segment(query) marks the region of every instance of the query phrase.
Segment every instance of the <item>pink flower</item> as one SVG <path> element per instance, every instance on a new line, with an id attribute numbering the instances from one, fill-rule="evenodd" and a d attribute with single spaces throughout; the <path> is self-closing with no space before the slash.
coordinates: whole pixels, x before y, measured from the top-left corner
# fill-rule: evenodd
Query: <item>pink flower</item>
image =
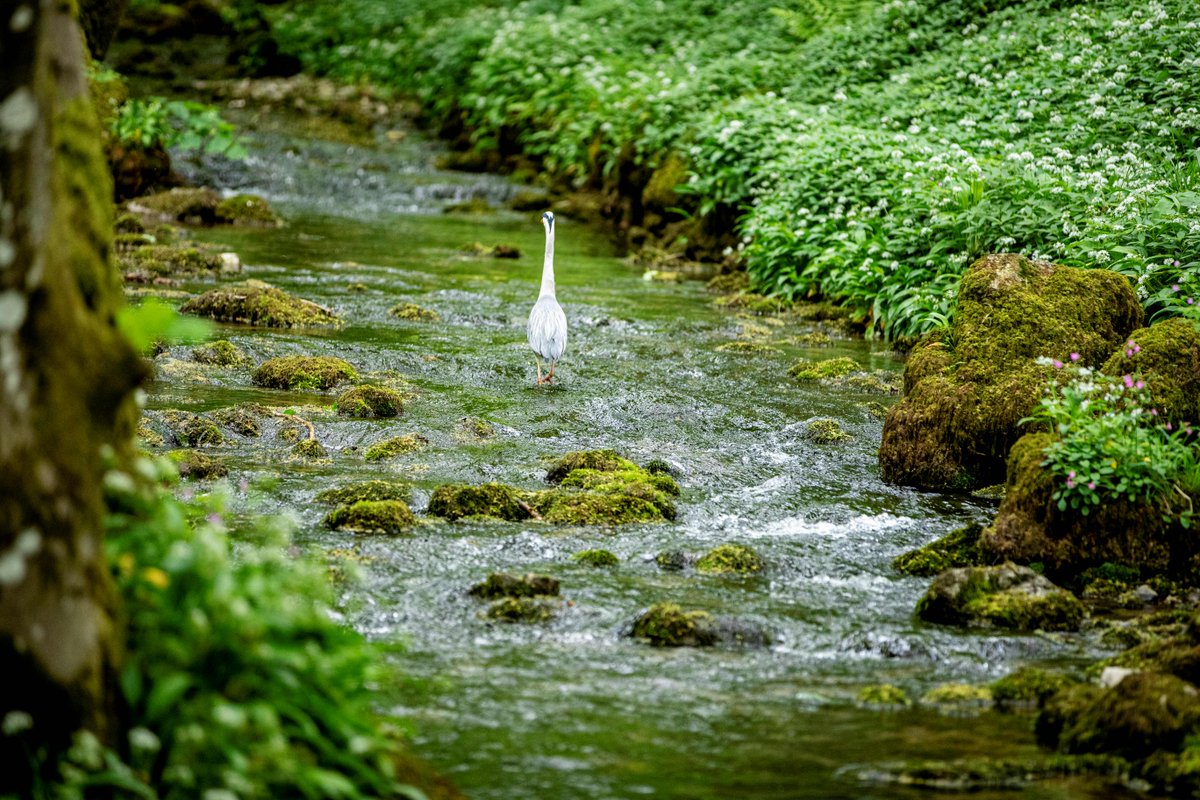
<path id="1" fill-rule="evenodd" d="M 1169 421 L 1165 423 L 1165 429 L 1169 431 L 1173 430 L 1173 428 L 1172 423 Z"/>
<path id="2" fill-rule="evenodd" d="M 1094 491 L 1096 487 L 1096 482 L 1092 481 L 1087 484 L 1087 488 Z"/>
<path id="3" fill-rule="evenodd" d="M 1145 387 L 1144 381 L 1140 380 L 1137 380 L 1135 386 L 1137 389 L 1141 389 Z"/>
<path id="4" fill-rule="evenodd" d="M 1194 300 L 1192 297 L 1188 297 L 1186 301 L 1188 305 L 1190 305 L 1194 304 Z"/>
<path id="5" fill-rule="evenodd" d="M 1064 366 L 1063 362 L 1057 360 L 1052 361 L 1052 366 L 1056 369 L 1060 369 Z"/>
<path id="6" fill-rule="evenodd" d="M 1176 259 L 1176 260 L 1173 261 L 1173 266 L 1177 267 L 1180 266 L 1180 261 Z"/>
<path id="7" fill-rule="evenodd" d="M 1070 355 L 1070 361 L 1075 362 L 1079 360 L 1081 356 L 1078 352 L 1071 352 Z"/>
<path id="8" fill-rule="evenodd" d="M 1173 284 L 1171 288 L 1173 292 L 1179 292 L 1181 288 L 1182 287 L 1178 284 Z"/>
<path id="9" fill-rule="evenodd" d="M 216 513 L 210 513 L 206 518 L 209 523 L 213 525 L 219 525 L 222 523 L 222 519 L 220 515 Z"/>
<path id="10" fill-rule="evenodd" d="M 1151 408 L 1149 413 L 1153 416 L 1157 416 L 1158 412 L 1156 408 Z"/>
<path id="11" fill-rule="evenodd" d="M 1077 473 L 1075 471 L 1071 471 L 1067 474 L 1069 479 L 1073 479 L 1075 478 Z"/>
<path id="12" fill-rule="evenodd" d="M 1074 489 L 1075 485 L 1074 481 L 1070 478 L 1068 478 L 1066 482 L 1067 486 L 1070 489 Z"/>
<path id="13" fill-rule="evenodd" d="M 1133 388 L 1134 384 L 1134 381 L 1131 375 L 1127 374 L 1123 376 L 1124 385 L 1128 388 Z"/>

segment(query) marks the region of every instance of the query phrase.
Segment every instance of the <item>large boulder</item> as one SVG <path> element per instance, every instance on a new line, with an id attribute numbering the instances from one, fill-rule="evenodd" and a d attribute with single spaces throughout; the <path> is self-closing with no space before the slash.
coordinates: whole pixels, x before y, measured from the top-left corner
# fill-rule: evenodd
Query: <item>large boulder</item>
<path id="1" fill-rule="evenodd" d="M 928 622 L 973 627 L 993 627 L 1024 631 L 1041 630 L 1077 630 L 1086 615 L 1085 607 L 1073 594 L 1057 586 L 1028 567 L 1007 563 L 992 567 L 966 567 L 947 570 L 938 576 L 917 605 L 917 615 Z"/>
<path id="2" fill-rule="evenodd" d="M 1193 322 L 1180 318 L 1173 318 L 1132 332 L 1125 343 L 1104 363 L 1102 371 L 1110 376 L 1138 375 L 1144 380 L 1154 406 L 1160 417 L 1177 424 L 1184 422 L 1200 422 L 1200 331 Z"/>
<path id="3" fill-rule="evenodd" d="M 1018 422 L 1034 408 L 1045 384 L 1045 373 L 1035 360 L 1042 356 L 1066 361 L 1076 352 L 1080 365 L 1099 367 L 1142 321 L 1142 307 L 1125 277 L 1111 271 L 1076 269 L 1028 259 L 1015 253 L 983 257 L 969 268 L 961 281 L 958 307 L 950 329 L 927 337 L 915 348 L 905 369 L 905 397 L 888 411 L 879 456 L 882 476 L 887 481 L 933 490 L 968 490 L 1000 482 L 1004 478 L 1006 454 L 1018 437 Z"/>

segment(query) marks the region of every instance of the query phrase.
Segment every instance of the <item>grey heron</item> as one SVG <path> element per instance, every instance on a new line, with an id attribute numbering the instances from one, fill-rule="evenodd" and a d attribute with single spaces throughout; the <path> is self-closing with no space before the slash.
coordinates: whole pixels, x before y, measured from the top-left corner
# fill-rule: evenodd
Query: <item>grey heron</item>
<path id="1" fill-rule="evenodd" d="M 555 364 L 565 351 L 567 339 L 567 322 L 564 312 L 556 299 L 553 257 L 554 253 L 555 220 L 553 213 L 547 212 L 542 215 L 542 221 L 546 234 L 546 245 L 540 295 L 529 316 L 527 327 L 528 341 L 537 358 L 537 385 L 553 382 Z M 542 360 L 549 362 L 549 374 L 543 379 L 542 370 Z"/>

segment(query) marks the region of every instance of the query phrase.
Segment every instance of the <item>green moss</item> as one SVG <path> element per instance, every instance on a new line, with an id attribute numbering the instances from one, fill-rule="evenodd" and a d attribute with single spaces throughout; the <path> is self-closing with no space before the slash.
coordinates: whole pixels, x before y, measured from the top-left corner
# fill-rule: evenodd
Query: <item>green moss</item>
<path id="1" fill-rule="evenodd" d="M 126 234 L 141 235 L 147 232 L 146 227 L 142 222 L 140 218 L 133 214 L 127 213 L 122 213 L 116 216 L 114 223 L 114 234 Z"/>
<path id="2" fill-rule="evenodd" d="M 793 337 L 797 345 L 809 347 L 820 347 L 832 345 L 833 339 L 827 334 L 820 331 L 814 331 L 802 334 Z"/>
<path id="3" fill-rule="evenodd" d="M 864 705 L 870 706 L 901 707 L 911 705 L 911 701 L 903 689 L 891 684 L 879 684 L 863 687 L 858 694 L 858 701 Z"/>
<path id="4" fill-rule="evenodd" d="M 810 441 L 822 445 L 832 444 L 850 440 L 852 437 L 844 431 L 840 424 L 835 420 L 827 418 L 819 418 L 809 422 L 804 431 L 804 437 Z"/>
<path id="5" fill-rule="evenodd" d="M 716 306 L 724 308 L 739 309 L 751 314 L 762 315 L 771 315 L 780 313 L 788 309 L 791 304 L 779 298 L 765 296 L 749 291 L 742 291 L 732 294 L 725 294 L 718 297 L 713 301 Z"/>
<path id="6" fill-rule="evenodd" d="M 983 527 L 977 523 L 971 523 L 925 546 L 903 554 L 895 558 L 892 563 L 892 567 L 903 574 L 919 576 L 934 576 L 948 569 L 959 567 L 979 566 L 986 563 L 986 559 L 979 549 L 978 544 Z"/>
<path id="7" fill-rule="evenodd" d="M 545 522 L 579 526 L 600 526 L 665 521 L 663 511 L 651 500 L 626 494 L 599 494 L 592 492 L 550 490 L 533 494 L 529 502 Z"/>
<path id="8" fill-rule="evenodd" d="M 467 437 L 474 439 L 489 439 L 495 437 L 496 433 L 496 429 L 491 423 L 477 417 L 465 417 L 459 420 L 458 431 Z"/>
<path id="9" fill-rule="evenodd" d="M 658 553 L 655 557 L 655 562 L 658 567 L 665 571 L 681 571 L 687 567 L 689 562 L 688 555 L 681 550 L 671 550 Z"/>
<path id="10" fill-rule="evenodd" d="M 715 276 L 707 282 L 706 287 L 710 292 L 725 295 L 736 294 L 748 290 L 749 286 L 749 277 L 745 271 L 738 271 Z"/>
<path id="11" fill-rule="evenodd" d="M 737 340 L 719 345 L 714 349 L 720 352 L 729 352 L 753 355 L 768 353 L 777 353 L 782 351 L 780 349 L 765 342 L 748 340 Z"/>
<path id="12" fill-rule="evenodd" d="M 587 549 L 576 553 L 571 556 L 572 560 L 591 567 L 609 567 L 616 566 L 620 563 L 618 557 L 610 551 L 602 549 Z"/>
<path id="13" fill-rule="evenodd" d="M 747 574 L 761 572 L 765 565 L 757 552 L 747 546 L 730 543 L 724 543 L 712 549 L 697 561 L 696 568 L 699 572 L 716 574 L 733 573 Z"/>
<path id="14" fill-rule="evenodd" d="M 393 437 L 374 443 L 368 447 L 364 454 L 365 461 L 375 461 L 389 459 L 401 455 L 421 450 L 429 444 L 428 440 L 419 434 L 411 433 L 401 436 Z"/>
<path id="15" fill-rule="evenodd" d="M 407 321 L 418 322 L 436 322 L 440 320 L 440 315 L 434 311 L 409 302 L 396 305 L 389 309 L 388 314 L 396 318 Z"/>
<path id="16" fill-rule="evenodd" d="M 1141 321 L 1141 305 L 1123 275 L 1105 270 L 1083 270 L 1037 262 L 1012 254 L 985 257 L 969 267 L 961 282 L 957 309 L 950 330 L 924 339 L 913 351 L 905 371 L 905 396 L 887 415 L 880 452 L 881 474 L 887 481 L 936 490 L 970 490 L 1002 480 L 1006 455 L 1019 436 L 1018 422 L 1032 411 L 1043 390 L 1046 375 L 1035 359 L 1043 355 L 1066 361 L 1072 352 L 1079 354 L 1080 365 L 1098 367 Z"/>
<path id="17" fill-rule="evenodd" d="M 385 387 L 368 385 L 360 385 L 343 392 L 336 400 L 338 415 L 360 418 L 389 418 L 402 414 L 404 395 L 397 390 Z"/>
<path id="18" fill-rule="evenodd" d="M 1112 756 L 1048 754 L 1022 758 L 995 759 L 986 757 L 971 757 L 949 761 L 922 761 L 896 768 L 885 767 L 882 772 L 872 772 L 872 778 L 907 787 L 963 794 L 970 792 L 985 792 L 990 796 L 998 790 L 1019 790 L 1034 782 L 1046 780 L 1058 780 L 1075 775 L 1095 775 L 1118 781 L 1129 773 L 1129 764 L 1123 760 Z"/>
<path id="19" fill-rule="evenodd" d="M 607 493 L 619 492 L 623 486 L 639 484 L 647 485 L 657 492 L 672 496 L 679 496 L 681 492 L 679 485 L 669 474 L 649 472 L 640 468 L 635 467 L 630 469 L 606 471 L 593 469 L 574 469 L 559 482 L 561 486 L 587 489 Z"/>
<path id="20" fill-rule="evenodd" d="M 674 477 L 674 470 L 670 464 L 662 459 L 652 459 L 644 465 L 643 469 L 652 475 L 665 476 Z M 672 494 L 679 494 L 678 487 L 675 483 L 676 489 Z M 670 490 L 663 488 L 664 492 Z"/>
<path id="21" fill-rule="evenodd" d="M 174 463 L 179 473 L 180 477 L 201 480 L 223 477 L 228 474 L 228 468 L 222 460 L 208 456 L 194 450 L 176 450 L 168 453 L 167 457 Z"/>
<path id="22" fill-rule="evenodd" d="M 801 381 L 841 377 L 861 369 L 857 362 L 847 357 L 836 358 L 817 361 L 807 359 L 800 359 L 789 368 L 789 375 Z"/>
<path id="23" fill-rule="evenodd" d="M 437 487 L 431 496 L 428 507 L 428 513 L 451 521 L 468 517 L 486 517 L 512 521 L 527 519 L 530 515 L 519 491 L 509 486 L 496 483 L 487 483 L 482 485 L 448 484 Z"/>
<path id="24" fill-rule="evenodd" d="M 200 363 L 228 367 L 243 366 L 253 362 L 245 352 L 229 341 L 221 339 L 194 348 L 191 353 L 191 360 Z"/>
<path id="25" fill-rule="evenodd" d="M 687 180 L 688 170 L 686 162 L 672 151 L 652 173 L 642 192 L 642 203 L 645 209 L 660 214 L 680 205 L 680 199 L 675 189 Z"/>
<path id="26" fill-rule="evenodd" d="M 282 222 L 267 202 L 262 198 L 255 195 L 240 194 L 222 200 L 214 207 L 214 221 L 223 224 L 256 227 L 278 227 Z"/>
<path id="27" fill-rule="evenodd" d="M 137 439 L 145 445 L 151 447 L 160 447 L 165 445 L 166 441 L 164 436 L 154 429 L 146 418 L 142 417 L 139 420 L 136 432 Z"/>
<path id="28" fill-rule="evenodd" d="M 1101 370 L 1106 374 L 1116 376 L 1139 374 L 1144 380 L 1153 404 L 1160 416 L 1176 424 L 1184 421 L 1195 422 L 1200 419 L 1200 332 L 1194 323 L 1187 319 L 1175 318 L 1133 331 L 1128 338 L 1104 364 Z"/>
<path id="29" fill-rule="evenodd" d="M 184 303 L 180 308 L 181 312 L 209 318 L 222 322 L 240 323 L 263 327 L 296 328 L 317 327 L 340 327 L 343 323 L 333 312 L 312 302 L 292 296 L 275 287 L 257 280 L 250 280 L 240 283 L 227 285 L 209 291 Z"/>
<path id="30" fill-rule="evenodd" d="M 490 213 L 493 210 L 491 205 L 486 198 L 477 196 L 461 202 L 450 204 L 444 207 L 443 212 L 449 214 L 472 215 L 478 215 Z M 451 168 L 461 168 L 460 166 L 450 167 Z"/>
<path id="31" fill-rule="evenodd" d="M 591 451 L 575 451 L 569 452 L 556 461 L 549 469 L 546 476 L 546 482 L 553 484 L 558 484 L 574 470 L 583 469 L 610 472 L 633 470 L 639 469 L 636 464 L 621 457 L 612 450 L 593 450 Z"/>
<path id="32" fill-rule="evenodd" d="M 258 438 L 261 434 L 261 427 L 257 418 L 242 407 L 232 407 L 214 410 L 210 414 L 213 420 L 222 425 L 233 430 L 240 435 L 250 438 Z"/>
<path id="33" fill-rule="evenodd" d="M 147 244 L 133 248 L 124 248 L 118 258 L 118 266 L 123 272 L 151 276 L 211 275 L 226 271 L 226 260 L 219 254 L 189 246 Z"/>
<path id="34" fill-rule="evenodd" d="M 548 621 L 553 618 L 558 603 L 543 597 L 503 597 L 490 604 L 486 612 L 487 618 L 499 621 L 513 623 L 538 623 Z"/>
<path id="35" fill-rule="evenodd" d="M 1010 563 L 995 567 L 970 567 L 947 570 L 938 576 L 917 605 L 917 615 L 927 621 L 944 624 L 1024 630 L 1069 631 L 1078 629 L 1087 613 L 1085 607 L 1073 594 L 1057 587 L 1027 567 L 1020 567 Z"/>
<path id="36" fill-rule="evenodd" d="M 306 439 L 295 444 L 291 451 L 292 457 L 302 460 L 315 460 L 327 458 L 327 453 L 326 449 L 320 442 L 315 439 Z"/>
<path id="37" fill-rule="evenodd" d="M 323 524 L 332 529 L 344 529 L 365 532 L 400 533 L 409 530 L 415 523 L 414 515 L 404 501 L 397 499 L 387 500 L 361 500 L 345 506 L 340 506 L 329 513 L 323 520 Z"/>
<path id="38" fill-rule="evenodd" d="M 500 597 L 518 597 L 557 596 L 560 592 L 560 582 L 551 576 L 533 573 L 528 573 L 519 576 L 506 573 L 492 573 L 483 582 L 473 585 L 469 591 L 470 595 L 485 599 L 492 599 Z"/>
<path id="39" fill-rule="evenodd" d="M 634 622 L 630 635 L 635 638 L 642 639 L 657 647 L 706 646 L 714 645 L 717 640 L 714 617 L 703 611 L 685 611 L 679 605 L 666 603 L 653 605 L 639 616 Z"/>
<path id="40" fill-rule="evenodd" d="M 989 687 L 960 683 L 946 683 L 935 687 L 922 696 L 921 700 L 923 704 L 945 707 L 966 708 L 974 707 L 979 708 L 990 706 L 993 701 L 993 696 Z"/>
<path id="41" fill-rule="evenodd" d="M 192 225 L 210 225 L 216 222 L 216 209 L 221 200 L 218 194 L 211 189 L 205 188 L 182 187 L 140 197 L 127 203 L 129 210 L 144 217 L 165 222 L 175 222 Z"/>
<path id="42" fill-rule="evenodd" d="M 362 501 L 375 501 L 398 500 L 408 503 L 410 496 L 410 487 L 406 484 L 381 480 L 369 480 L 324 490 L 316 495 L 315 500 L 320 503 L 335 505 L 350 505 Z"/>
<path id="43" fill-rule="evenodd" d="M 224 436 L 215 422 L 203 416 L 188 412 L 176 411 L 165 411 L 163 415 L 163 419 L 181 445 L 190 447 L 218 445 L 224 441 Z"/>
<path id="44" fill-rule="evenodd" d="M 1013 709 L 1042 706 L 1048 698 L 1075 682 L 1065 675 L 1031 667 L 1021 667 L 1015 671 L 993 682 L 990 686 L 992 696 L 1000 708 Z"/>
<path id="45" fill-rule="evenodd" d="M 329 356 L 286 356 L 268 360 L 258 367 L 253 374 L 252 381 L 255 385 L 270 388 L 301 390 L 328 390 L 344 382 L 357 380 L 358 374 L 352 365 L 340 358 Z"/>

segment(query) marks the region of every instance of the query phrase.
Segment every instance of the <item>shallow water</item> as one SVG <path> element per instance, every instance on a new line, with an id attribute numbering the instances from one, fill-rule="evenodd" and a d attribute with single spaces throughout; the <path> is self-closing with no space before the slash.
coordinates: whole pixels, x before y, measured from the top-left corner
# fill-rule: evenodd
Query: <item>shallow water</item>
<path id="1" fill-rule="evenodd" d="M 442 173 L 433 168 L 434 146 L 411 131 L 402 142 L 360 148 L 263 131 L 251 137 L 251 159 L 242 165 L 192 165 L 196 178 L 268 196 L 289 222 L 279 231 L 202 231 L 242 255 L 247 273 L 337 310 L 349 324 L 339 332 L 273 332 L 223 325 L 219 332 L 259 359 L 294 353 L 338 355 L 379 380 L 396 370 L 418 391 L 398 420 L 350 421 L 331 413 L 332 396 L 253 389 L 248 371 L 190 365 L 183 347 L 161 358 L 149 406 L 205 410 L 251 400 L 300 411 L 331 455 L 325 464 L 287 463 L 290 445 L 269 436 L 211 448 L 230 459 L 233 507 L 286 513 L 296 518 L 298 551 L 322 558 L 333 548 L 354 548 L 363 561 L 361 581 L 342 589 L 346 618 L 374 639 L 406 644 L 396 669 L 414 678 L 387 709 L 413 721 L 415 746 L 474 798 L 885 798 L 917 796 L 917 791 L 868 779 L 880 766 L 911 759 L 1034 755 L 1030 717 L 991 714 L 962 718 L 923 709 L 886 712 L 858 708 L 853 699 L 866 683 L 895 682 L 915 696 L 944 681 L 990 681 L 1025 663 L 1078 664 L 1093 651 L 1085 637 L 969 633 L 918 623 L 910 613 L 928 581 L 895 575 L 890 559 L 994 511 L 987 503 L 887 486 L 875 465 L 882 424 L 865 406 L 891 397 L 800 384 L 786 374 L 793 359 L 850 356 L 867 368 L 897 371 L 903 366 L 880 345 L 838 337 L 832 347 L 807 348 L 783 341 L 778 352 L 749 356 L 715 349 L 735 338 L 744 321 L 713 306 L 701 284 L 653 284 L 616 258 L 603 234 L 565 218 L 558 223 L 557 289 L 570 323 L 570 341 L 554 387 L 538 389 L 523 327 L 540 279 L 542 236 L 537 214 L 444 215 L 444 205 L 480 196 L 498 205 L 518 188 L 494 177 Z M 399 538 L 360 537 L 323 530 L 316 491 L 357 478 L 398 477 L 412 481 L 417 511 L 440 483 L 497 481 L 538 488 L 548 462 L 567 450 L 612 447 L 640 462 L 662 457 L 678 468 L 683 492 L 678 523 L 609 529 L 555 528 L 539 524 L 431 523 Z M 641 609 L 664 600 L 761 624 L 775 642 L 765 648 L 653 649 L 622 634 Z M 492 624 L 464 591 L 491 571 L 543 571 L 560 578 L 568 604 L 549 625 Z M 659 570 L 652 557 L 667 548 L 697 554 L 725 541 L 752 544 L 769 564 L 763 577 L 728 578 Z M 429 438 L 429 449 L 383 463 L 366 463 L 361 453 L 371 442 L 412 431 Z M 1118 797 L 1100 780 L 1039 783 L 1021 793 L 1030 798 Z M 822 447 L 804 439 L 807 421 L 833 416 L 854 439 Z M 524 255 L 516 261 L 469 257 L 458 248 L 475 242 L 516 244 Z M 612 571 L 578 566 L 569 555 L 591 546 L 610 549 L 622 560 Z M 404 300 L 438 311 L 438 324 L 400 322 L 385 312 Z M 472 439 L 459 424 L 468 415 L 493 424 L 495 438 Z M 811 329 L 791 320 L 776 341 Z"/>

